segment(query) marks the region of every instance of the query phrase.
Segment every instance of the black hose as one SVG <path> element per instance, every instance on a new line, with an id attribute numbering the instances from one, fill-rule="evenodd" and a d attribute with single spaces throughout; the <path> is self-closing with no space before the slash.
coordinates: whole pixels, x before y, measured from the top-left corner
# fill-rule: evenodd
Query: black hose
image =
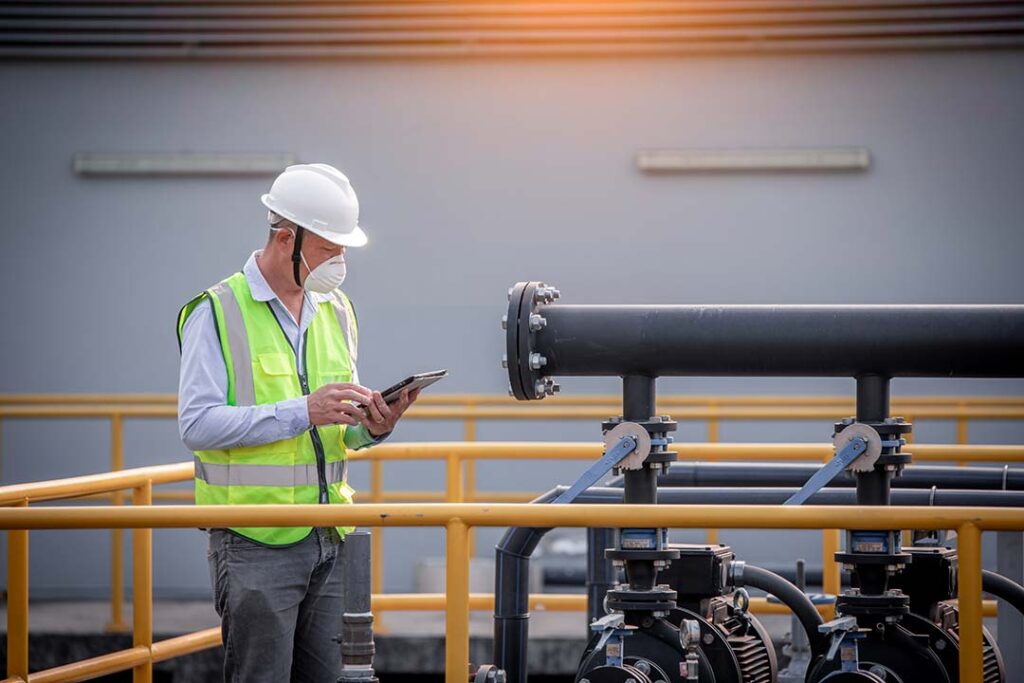
<path id="1" fill-rule="evenodd" d="M 1024 615 L 1024 587 L 1017 583 L 1001 575 L 987 570 L 982 570 L 982 587 L 984 591 L 1005 601 L 1020 613 Z"/>
<path id="2" fill-rule="evenodd" d="M 736 587 L 749 586 L 763 590 L 773 595 L 790 608 L 805 630 L 813 656 L 823 655 L 827 643 L 823 635 L 819 632 L 818 627 L 824 623 L 823 619 L 808 596 L 791 583 L 774 573 L 753 565 L 744 564 L 741 571 L 737 571 L 734 580 Z"/>

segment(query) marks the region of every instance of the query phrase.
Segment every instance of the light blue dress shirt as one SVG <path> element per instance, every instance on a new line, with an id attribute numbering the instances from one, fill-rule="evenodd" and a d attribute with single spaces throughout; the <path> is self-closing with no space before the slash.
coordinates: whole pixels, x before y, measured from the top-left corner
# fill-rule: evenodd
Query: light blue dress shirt
<path id="1" fill-rule="evenodd" d="M 219 450 L 265 444 L 294 437 L 310 429 L 307 397 L 303 396 L 275 403 L 251 406 L 227 406 L 227 370 L 218 336 L 211 303 L 207 300 L 198 305 L 187 319 L 183 328 L 179 385 L 178 420 L 181 439 L 190 450 Z M 242 270 L 254 299 L 260 302 L 268 302 L 295 353 L 300 374 L 304 373 L 304 334 L 322 302 L 328 300 L 326 295 L 305 292 L 300 318 L 297 322 L 266 281 L 256 261 L 258 250 L 250 256 Z M 346 429 L 344 439 L 347 448 L 358 449 L 380 442 L 387 434 L 375 439 L 362 424 Z M 358 383 L 358 374 L 353 366 L 352 383 Z"/>

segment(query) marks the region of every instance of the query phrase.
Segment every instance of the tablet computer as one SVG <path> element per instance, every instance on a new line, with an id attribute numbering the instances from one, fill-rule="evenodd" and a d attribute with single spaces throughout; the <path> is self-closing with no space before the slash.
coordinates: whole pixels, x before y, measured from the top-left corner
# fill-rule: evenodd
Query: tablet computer
<path id="1" fill-rule="evenodd" d="M 434 383 L 447 376 L 449 370 L 445 369 L 412 375 L 404 379 L 381 392 L 383 398 L 386 403 L 393 403 L 399 399 L 402 391 L 407 390 L 411 391 L 424 388 Z"/>

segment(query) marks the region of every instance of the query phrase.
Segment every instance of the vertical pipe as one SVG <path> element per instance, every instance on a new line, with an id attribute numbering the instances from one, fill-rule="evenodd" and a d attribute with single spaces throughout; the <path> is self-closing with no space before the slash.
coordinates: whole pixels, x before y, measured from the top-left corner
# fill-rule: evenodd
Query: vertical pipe
<path id="1" fill-rule="evenodd" d="M 133 646 L 137 647 L 142 646 L 151 651 L 153 639 L 152 616 L 152 529 L 144 528 L 132 530 L 133 562 Z M 152 505 L 152 482 L 147 480 L 144 484 L 133 489 L 132 501 L 133 505 Z M 133 683 L 152 683 L 153 673 L 151 656 L 148 661 L 135 667 L 133 671 Z"/>
<path id="2" fill-rule="evenodd" d="M 383 593 L 383 565 L 382 558 L 383 550 L 382 527 L 374 527 L 371 531 L 371 554 L 373 559 L 372 568 L 372 593 L 377 594 Z M 374 457 L 371 462 L 370 499 L 372 503 L 383 503 L 383 481 L 382 462 Z M 378 625 L 378 631 L 382 630 Z"/>
<path id="3" fill-rule="evenodd" d="M 958 580 L 959 632 L 960 657 L 959 680 L 963 683 L 981 683 L 983 679 L 982 600 L 981 532 L 977 526 L 969 523 L 958 527 L 958 559 L 959 563 Z"/>
<path id="4" fill-rule="evenodd" d="M 111 613 L 110 622 L 107 627 L 108 631 L 122 632 L 128 629 L 123 617 L 124 589 L 123 555 L 124 549 L 124 531 L 120 529 L 111 529 Z M 111 413 L 111 471 L 119 471 L 124 468 L 123 445 L 123 419 L 119 413 Z M 123 505 L 124 493 L 119 490 L 112 492 L 111 505 Z"/>
<path id="5" fill-rule="evenodd" d="M 28 597 L 29 587 L 29 539 L 27 530 L 12 530 L 7 531 L 8 553 L 7 620 L 7 676 L 11 678 L 20 678 L 27 681 L 29 673 L 28 644 L 29 609 Z M 28 500 L 17 502 L 17 507 L 28 507 Z"/>
<path id="6" fill-rule="evenodd" d="M 628 375 L 623 378 L 623 420 L 628 421 L 647 421 L 655 414 L 655 378 L 637 375 Z M 655 468 L 645 466 L 639 470 L 627 470 L 624 474 L 624 504 L 653 504 L 657 502 L 657 472 Z"/>
<path id="7" fill-rule="evenodd" d="M 808 636 L 799 619 L 795 613 L 791 618 L 791 624 L 790 628 L 791 638 L 791 646 L 794 652 L 798 651 L 805 652 L 809 650 L 809 643 Z M 795 585 L 802 592 L 806 592 L 805 560 L 798 559 L 796 565 L 796 577 Z"/>
<path id="8" fill-rule="evenodd" d="M 369 683 L 378 680 L 373 677 L 374 647 L 371 587 L 371 533 L 361 529 L 350 533 L 346 536 L 342 554 L 344 591 L 344 602 L 341 645 L 342 659 L 342 672 L 336 683 L 354 682 Z"/>
<path id="9" fill-rule="evenodd" d="M 456 518 L 449 521 L 446 527 L 446 652 L 445 683 L 463 683 L 467 680 L 469 659 L 469 566 L 467 525 L 461 520 Z"/>
<path id="10" fill-rule="evenodd" d="M 587 599 L 587 625 L 586 635 L 588 639 L 592 634 L 589 628 L 589 623 L 605 616 L 603 603 L 606 592 L 616 584 L 617 576 L 612 560 L 605 557 L 605 550 L 613 547 L 614 541 L 614 530 L 606 528 L 587 528 L 587 572 L 586 577 Z"/>
<path id="11" fill-rule="evenodd" d="M 880 423 L 889 416 L 890 400 L 889 378 L 876 375 L 863 375 L 856 378 L 856 418 L 858 422 L 873 423 Z M 857 474 L 857 504 L 864 505 L 889 505 L 892 473 L 879 467 L 871 471 Z"/>
<path id="12" fill-rule="evenodd" d="M 890 398 L 889 378 L 878 375 L 861 375 L 856 378 L 856 417 L 859 422 L 880 422 L 889 416 Z"/>

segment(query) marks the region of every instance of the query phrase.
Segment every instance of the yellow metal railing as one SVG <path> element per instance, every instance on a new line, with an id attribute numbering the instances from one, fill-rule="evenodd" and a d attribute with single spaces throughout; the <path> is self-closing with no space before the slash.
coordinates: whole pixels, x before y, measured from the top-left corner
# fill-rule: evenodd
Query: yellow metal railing
<path id="1" fill-rule="evenodd" d="M 369 503 L 402 502 L 523 502 L 540 492 L 489 492 L 477 490 L 476 461 L 483 459 L 596 459 L 600 454 L 599 445 L 583 444 L 448 444 L 386 444 L 353 456 L 353 460 L 369 460 L 371 485 L 366 493 Z M 830 396 L 757 396 L 680 395 L 659 397 L 659 409 L 682 421 L 706 421 L 709 444 L 675 444 L 683 460 L 715 460 L 824 461 L 833 455 L 827 444 L 717 444 L 720 422 L 743 420 L 834 420 L 854 411 L 852 398 Z M 176 418 L 175 394 L 0 394 L 0 422 L 5 418 L 37 419 L 76 418 L 108 419 L 110 423 L 110 470 L 117 472 L 124 468 L 123 429 L 125 418 Z M 407 415 L 406 419 L 462 421 L 465 442 L 475 442 L 477 426 L 480 420 L 599 420 L 619 412 L 620 396 L 590 395 L 551 398 L 541 404 L 526 405 L 501 396 L 470 394 L 443 395 L 425 394 Z M 912 421 L 924 419 L 953 420 L 957 423 L 957 446 L 914 445 L 913 453 L 918 461 L 992 462 L 1024 460 L 1024 448 L 1012 446 L 965 446 L 970 420 L 1024 420 L 1024 397 L 995 397 L 914 396 L 894 400 L 892 411 Z M 383 480 L 384 460 L 438 460 L 446 462 L 446 491 L 385 491 Z M 123 618 L 123 531 L 112 528 L 111 559 L 111 630 L 128 630 Z M 831 558 L 839 548 L 839 531 L 825 530 L 822 549 L 825 593 L 839 592 L 840 570 Z M 154 501 L 186 501 L 192 498 L 191 491 L 154 492 Z M 375 562 L 371 581 L 375 594 L 383 591 L 383 562 Z M 381 528 L 373 529 L 373 556 L 383 558 L 383 544 Z M 122 488 L 98 494 L 117 506 L 124 502 Z M 717 529 L 707 528 L 707 543 L 718 543 Z"/>
<path id="2" fill-rule="evenodd" d="M 469 652 L 469 610 L 487 603 L 469 594 L 469 530 L 477 526 L 586 527 L 646 526 L 655 525 L 676 528 L 704 528 L 713 524 L 722 528 L 793 529 L 842 528 L 854 517 L 862 529 L 956 529 L 959 538 L 960 680 L 966 683 L 981 683 L 983 674 L 982 641 L 981 533 L 986 530 L 1024 530 L 1024 511 L 990 508 L 761 507 L 754 509 L 737 506 L 539 506 L 516 504 L 466 504 L 323 506 L 150 506 L 152 485 L 184 474 L 188 463 L 94 477 L 87 482 L 50 482 L 2 489 L 3 500 L 21 504 L 0 510 L 0 528 L 8 530 L 8 682 L 63 682 L 84 680 L 132 668 L 134 682 L 151 682 L 154 662 L 218 645 L 219 629 L 208 629 L 157 643 L 152 642 L 151 529 L 242 526 L 332 526 L 337 525 L 418 527 L 433 526 L 446 528 L 445 658 L 447 683 L 464 682 Z M 134 538 L 135 611 L 132 648 L 30 675 L 28 668 L 28 529 L 131 528 Z M 115 487 L 132 486 L 133 507 L 26 508 L 28 501 L 70 496 L 73 491 L 95 493 Z M 424 598 L 420 606 L 433 605 L 433 596 Z M 558 598 L 542 596 L 538 599 L 559 602 Z"/>

